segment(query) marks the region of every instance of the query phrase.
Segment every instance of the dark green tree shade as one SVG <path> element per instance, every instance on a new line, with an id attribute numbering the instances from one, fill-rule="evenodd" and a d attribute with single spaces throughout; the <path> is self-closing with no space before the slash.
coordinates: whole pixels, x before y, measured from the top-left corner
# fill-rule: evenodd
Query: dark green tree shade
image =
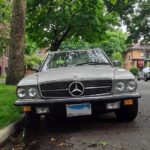
<path id="1" fill-rule="evenodd" d="M 150 0 L 139 0 L 137 5 L 138 7 L 135 11 L 135 12 L 128 24 L 128 30 L 130 33 L 129 38 L 128 36 L 128 41 L 132 42 L 136 42 L 140 39 L 142 42 L 146 43 L 150 42 Z"/>
<path id="2" fill-rule="evenodd" d="M 104 0 L 105 4 L 106 5 L 109 12 L 114 12 L 118 14 L 116 15 L 119 15 L 122 21 L 127 25 L 127 29 L 129 34 L 127 41 L 129 43 L 133 43 L 140 41 L 146 42 L 150 42 L 150 0 L 127 0 L 129 1 L 118 0 L 112 5 L 111 1 L 107 0 Z"/>
<path id="3" fill-rule="evenodd" d="M 37 42 L 39 47 L 48 47 L 52 51 L 56 51 L 60 46 L 63 41 L 72 37 L 73 36 L 74 37 L 81 38 L 87 42 L 92 43 L 101 40 L 107 29 L 112 28 L 112 24 L 113 25 L 117 23 L 117 16 L 113 13 L 109 13 L 106 11 L 104 2 L 100 0 L 54 0 L 31 0 L 33 1 L 28 1 L 27 6 L 27 30 L 29 37 L 33 39 L 33 40 Z"/>

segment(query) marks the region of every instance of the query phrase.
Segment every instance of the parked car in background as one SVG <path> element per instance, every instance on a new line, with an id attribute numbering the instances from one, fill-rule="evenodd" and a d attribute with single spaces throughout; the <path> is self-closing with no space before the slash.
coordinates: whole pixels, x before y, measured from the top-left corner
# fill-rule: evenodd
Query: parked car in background
<path id="1" fill-rule="evenodd" d="M 137 79 L 140 80 L 142 79 L 146 81 L 150 80 L 150 67 L 146 67 L 144 68 L 140 71 L 139 71 Z"/>
<path id="2" fill-rule="evenodd" d="M 141 95 L 136 91 L 137 87 L 137 84 L 133 75 L 128 71 L 124 69 L 114 67 L 113 63 L 109 59 L 103 50 L 99 49 L 91 49 L 87 50 L 83 50 L 56 52 L 50 52 L 47 57 L 43 64 L 38 73 L 27 76 L 20 81 L 17 86 L 17 92 L 18 99 L 14 104 L 18 106 L 23 106 L 23 111 L 24 109 L 27 124 L 30 122 L 35 122 L 40 115 L 50 116 L 57 115 L 62 115 L 67 117 L 71 117 L 89 115 L 93 115 L 104 114 L 110 112 L 114 112 L 119 120 L 126 121 L 131 121 L 135 119 L 137 115 L 138 109 L 138 99 Z"/>

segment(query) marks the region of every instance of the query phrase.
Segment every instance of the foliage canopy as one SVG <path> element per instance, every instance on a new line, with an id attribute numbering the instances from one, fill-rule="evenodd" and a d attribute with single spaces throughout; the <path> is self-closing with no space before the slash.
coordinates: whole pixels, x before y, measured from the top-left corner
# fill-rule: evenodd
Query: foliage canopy
<path id="1" fill-rule="evenodd" d="M 61 42 L 68 38 L 73 37 L 81 38 L 90 43 L 98 41 L 101 39 L 107 29 L 112 28 L 112 24 L 113 25 L 117 23 L 117 17 L 115 13 L 111 12 L 111 13 L 107 12 L 104 2 L 100 0 L 77 0 L 79 1 L 73 0 L 31 0 L 33 1 L 28 1 L 27 6 L 27 31 L 30 37 L 36 41 L 40 47 L 50 47 L 50 50 L 53 51 L 57 50 L 60 46 Z"/>
<path id="2" fill-rule="evenodd" d="M 113 31 L 107 31 L 103 38 L 104 39 L 100 42 L 101 44 L 100 43 L 101 48 L 103 48 L 109 57 L 111 57 L 113 53 L 114 52 L 118 52 L 122 53 L 127 49 L 127 45 L 126 41 L 127 37 L 127 34 L 120 31 L 115 30 Z"/>
<path id="3" fill-rule="evenodd" d="M 128 22 L 128 30 L 130 33 L 129 39 L 128 40 L 133 42 L 137 42 L 139 39 L 143 39 L 141 40 L 145 42 L 150 42 L 150 0 L 138 0 L 138 2 L 134 13 L 133 13 L 131 18 Z"/>

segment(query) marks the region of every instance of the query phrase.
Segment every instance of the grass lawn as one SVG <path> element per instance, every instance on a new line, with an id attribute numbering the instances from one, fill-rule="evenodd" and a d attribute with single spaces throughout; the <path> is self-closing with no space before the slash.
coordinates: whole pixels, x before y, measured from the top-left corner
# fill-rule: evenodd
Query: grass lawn
<path id="1" fill-rule="evenodd" d="M 8 85 L 0 84 L 0 128 L 2 128 L 15 121 L 20 118 L 22 112 L 21 108 L 14 106 L 13 104 L 16 99 L 16 93 L 15 95 L 16 86 Z"/>

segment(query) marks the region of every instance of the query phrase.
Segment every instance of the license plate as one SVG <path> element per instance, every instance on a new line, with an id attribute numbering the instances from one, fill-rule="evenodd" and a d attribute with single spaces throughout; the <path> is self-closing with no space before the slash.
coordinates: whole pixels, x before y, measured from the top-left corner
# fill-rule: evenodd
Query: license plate
<path id="1" fill-rule="evenodd" d="M 91 104 L 89 103 L 83 103 L 81 104 L 70 104 L 72 105 L 68 104 L 66 106 L 66 111 L 67 117 L 81 116 L 90 115 L 92 114 L 91 108 Z"/>

